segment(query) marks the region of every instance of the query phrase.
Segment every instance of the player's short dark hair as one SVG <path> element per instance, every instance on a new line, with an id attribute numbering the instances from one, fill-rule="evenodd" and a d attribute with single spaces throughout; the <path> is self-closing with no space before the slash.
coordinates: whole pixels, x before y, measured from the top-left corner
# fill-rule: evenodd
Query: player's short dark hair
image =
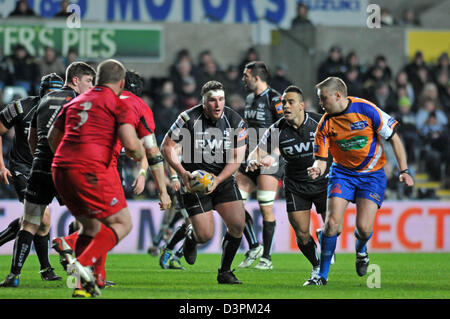
<path id="1" fill-rule="evenodd" d="M 120 81 L 125 78 L 126 70 L 124 66 L 118 61 L 113 59 L 109 59 L 100 63 L 97 68 L 97 72 L 96 85 L 103 85 L 109 83 L 116 83 Z"/>
<path id="2" fill-rule="evenodd" d="M 250 70 L 252 76 L 254 77 L 259 76 L 261 80 L 262 81 L 266 82 L 269 78 L 269 71 L 267 66 L 264 62 L 260 61 L 254 61 L 247 64 L 246 64 L 245 68 Z"/>
<path id="3" fill-rule="evenodd" d="M 41 79 L 39 91 L 39 95 L 41 98 L 46 94 L 48 90 L 56 90 L 61 88 L 65 85 L 63 80 L 60 76 L 55 73 L 49 73 L 51 74 L 44 75 Z"/>
<path id="4" fill-rule="evenodd" d="M 73 78 L 77 77 L 80 78 L 85 75 L 90 75 L 94 77 L 95 77 L 96 73 L 95 71 L 91 66 L 84 62 L 73 62 L 68 67 L 67 66 L 65 79 L 67 83 L 72 83 L 73 85 Z"/>
<path id="5" fill-rule="evenodd" d="M 201 94 L 202 96 L 211 90 L 224 90 L 224 87 L 222 83 L 217 81 L 207 81 L 203 86 L 201 90 Z"/>
<path id="6" fill-rule="evenodd" d="M 337 77 L 329 77 L 324 80 L 316 85 L 315 88 L 317 89 L 321 89 L 325 88 L 331 92 L 338 91 L 345 97 L 347 97 L 347 87 L 345 83 L 341 78 Z"/>
<path id="7" fill-rule="evenodd" d="M 144 81 L 140 75 L 135 71 L 133 70 L 128 70 L 126 71 L 125 80 L 125 90 L 129 91 L 137 96 L 142 96 L 144 87 Z"/>
<path id="8" fill-rule="evenodd" d="M 304 97 L 303 92 L 300 88 L 294 85 L 290 85 L 285 89 L 283 93 L 294 92 L 298 94 L 300 99 L 298 100 L 301 102 L 305 101 L 304 100 Z"/>

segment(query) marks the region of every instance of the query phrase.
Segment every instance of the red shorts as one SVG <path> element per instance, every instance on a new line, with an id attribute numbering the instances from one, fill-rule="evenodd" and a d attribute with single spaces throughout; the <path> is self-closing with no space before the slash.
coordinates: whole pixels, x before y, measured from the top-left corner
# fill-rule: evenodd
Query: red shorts
<path id="1" fill-rule="evenodd" d="M 81 215 L 86 217 L 99 219 L 107 217 L 116 213 L 127 206 L 126 200 L 117 169 L 111 166 L 107 170 L 95 172 L 89 171 L 83 171 L 79 169 L 73 169 L 52 167 L 53 179 L 57 191 L 72 214 L 72 215 L 77 216 Z"/>

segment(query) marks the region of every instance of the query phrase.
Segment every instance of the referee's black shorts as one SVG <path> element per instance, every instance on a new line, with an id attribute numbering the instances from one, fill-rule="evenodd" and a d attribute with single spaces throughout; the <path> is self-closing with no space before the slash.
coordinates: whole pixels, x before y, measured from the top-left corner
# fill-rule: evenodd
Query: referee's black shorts
<path id="1" fill-rule="evenodd" d="M 286 208 L 288 213 L 296 211 L 300 211 L 309 210 L 312 208 L 312 204 L 314 204 L 317 213 L 321 214 L 326 212 L 327 194 L 327 179 L 322 180 L 316 183 L 312 183 L 302 182 L 304 183 L 296 182 L 287 178 L 284 179 L 284 184 L 286 203 Z"/>

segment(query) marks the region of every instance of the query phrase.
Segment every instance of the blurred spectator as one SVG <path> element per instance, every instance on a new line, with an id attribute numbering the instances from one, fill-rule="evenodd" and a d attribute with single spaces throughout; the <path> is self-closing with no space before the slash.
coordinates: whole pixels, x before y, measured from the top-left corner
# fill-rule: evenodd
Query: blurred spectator
<path id="1" fill-rule="evenodd" d="M 16 6 L 15 8 L 9 15 L 9 17 L 24 17 L 37 16 L 35 12 L 30 8 L 27 1 L 25 0 L 19 0 L 16 2 Z"/>
<path id="2" fill-rule="evenodd" d="M 386 82 L 391 80 L 392 76 L 392 72 L 390 68 L 387 64 L 387 60 L 386 60 L 385 56 L 381 55 L 377 55 L 371 68 L 369 69 L 369 73 L 371 73 L 372 69 L 375 68 L 379 68 L 381 69 L 383 74 L 382 75 L 381 80 Z"/>
<path id="3" fill-rule="evenodd" d="M 183 92 L 182 88 L 186 78 L 193 79 L 195 84 L 199 83 L 201 76 L 197 68 L 194 64 L 190 55 L 189 51 L 186 49 L 181 49 L 177 54 L 174 64 L 171 65 L 170 70 L 170 78 L 174 85 L 175 92 L 180 96 Z M 199 93 L 199 91 L 195 93 Z"/>
<path id="4" fill-rule="evenodd" d="M 70 4 L 70 1 L 66 0 L 62 0 L 60 3 L 60 11 L 54 15 L 54 17 L 59 18 L 67 17 L 71 15 L 73 13 L 70 11 L 68 12 L 67 10 Z"/>
<path id="5" fill-rule="evenodd" d="M 438 109 L 435 102 L 432 98 L 428 98 L 421 107 L 417 113 L 416 118 L 416 124 L 419 131 L 422 131 L 422 129 L 426 122 L 428 120 L 431 113 L 434 113 L 437 121 L 439 125 L 446 126 L 448 123 L 448 119 L 442 110 Z"/>
<path id="6" fill-rule="evenodd" d="M 325 61 L 321 63 L 319 67 L 318 74 L 318 83 L 330 76 L 336 76 L 342 78 L 346 70 L 346 66 L 342 56 L 341 48 L 337 46 L 334 46 L 330 48 L 328 56 Z"/>
<path id="7" fill-rule="evenodd" d="M 40 60 L 39 62 L 40 74 L 41 77 L 47 74 L 53 73 L 53 72 L 59 75 L 63 78 L 64 78 L 65 74 L 65 68 L 63 62 L 57 57 L 55 49 L 50 47 L 45 47 L 44 55 Z"/>
<path id="8" fill-rule="evenodd" d="M 411 82 L 411 83 L 413 87 L 415 96 L 420 96 L 425 87 L 426 84 L 429 83 L 429 73 L 427 68 L 423 66 L 417 69 L 417 71 L 416 75 Z"/>
<path id="9" fill-rule="evenodd" d="M 225 77 L 221 71 L 219 69 L 215 61 L 211 59 L 205 61 L 203 66 L 202 69 L 203 73 L 202 74 L 202 80 L 200 84 L 199 82 L 199 87 L 203 86 L 206 82 L 214 80 L 223 83 L 223 81 Z"/>
<path id="10" fill-rule="evenodd" d="M 233 94 L 237 94 L 243 97 L 245 96 L 245 90 L 241 81 L 241 78 L 238 67 L 235 65 L 229 65 L 224 77 L 223 82 L 224 87 L 225 91 L 225 97 L 230 96 Z"/>
<path id="11" fill-rule="evenodd" d="M 215 63 L 218 70 L 222 70 L 221 69 L 219 65 L 215 59 L 214 59 L 210 50 L 204 50 L 199 54 L 198 67 L 202 70 L 204 71 L 204 67 L 205 67 L 207 63 L 211 62 Z"/>
<path id="12" fill-rule="evenodd" d="M 402 70 L 397 74 L 395 81 L 395 86 L 396 88 L 403 87 L 405 88 L 408 98 L 413 104 L 415 100 L 415 96 L 413 87 L 409 81 L 408 78 L 406 71 Z"/>
<path id="13" fill-rule="evenodd" d="M 419 82 L 418 76 L 418 72 L 420 68 L 427 68 L 424 59 L 423 54 L 421 51 L 417 51 L 414 56 L 411 62 L 406 65 L 404 69 L 406 72 L 408 76 L 409 81 L 415 88 L 415 83 Z M 416 92 L 416 88 L 415 91 L 416 95 L 421 92 Z"/>
<path id="14" fill-rule="evenodd" d="M 448 74 L 446 75 L 450 75 L 450 63 L 448 54 L 445 52 L 439 56 L 437 63 L 432 70 L 432 76 L 434 81 L 437 82 L 437 78 L 439 73 L 444 72 Z"/>
<path id="15" fill-rule="evenodd" d="M 411 27 L 420 26 L 420 24 L 418 20 L 415 15 L 414 10 L 410 8 L 407 8 L 403 11 L 401 19 L 398 20 L 398 25 L 406 27 Z"/>
<path id="16" fill-rule="evenodd" d="M 416 161 L 416 155 L 417 145 L 420 145 L 420 141 L 419 136 L 417 131 L 416 120 L 416 115 L 411 111 L 412 104 L 410 100 L 407 96 L 403 96 L 398 99 L 398 111 L 394 114 L 394 118 L 397 119 L 400 125 L 398 131 L 399 135 L 402 137 L 407 155 L 407 159 L 409 163 L 414 164 Z"/>
<path id="17" fill-rule="evenodd" d="M 65 67 L 69 66 L 72 62 L 74 62 L 78 60 L 78 52 L 76 48 L 69 48 L 69 49 L 65 58 L 64 59 L 64 63 Z"/>
<path id="18" fill-rule="evenodd" d="M 353 69 L 351 68 L 357 69 L 358 73 L 358 80 L 362 82 L 365 78 L 367 72 L 366 68 L 359 63 L 359 59 L 357 53 L 354 51 L 350 51 L 347 55 L 345 59 L 346 67 L 348 69 Z"/>
<path id="19" fill-rule="evenodd" d="M 181 105 L 183 106 L 181 106 L 183 110 L 188 109 L 199 104 L 200 101 L 197 93 L 197 85 L 194 78 L 190 76 L 188 76 L 183 78 L 182 90 L 180 95 Z"/>
<path id="20" fill-rule="evenodd" d="M 444 125 L 440 120 L 437 111 L 432 111 L 427 114 L 427 118 L 423 124 L 419 129 L 419 133 L 422 137 L 425 148 L 425 164 L 428 172 L 432 180 L 441 180 L 441 163 L 448 164 L 449 158 L 449 147 L 442 147 L 448 145 L 448 130 L 445 123 Z"/>
<path id="21" fill-rule="evenodd" d="M 230 96 L 226 97 L 226 105 L 232 108 L 237 112 L 243 117 L 244 117 L 245 104 L 245 100 L 244 99 L 241 95 L 237 94 L 231 94 Z"/>
<path id="22" fill-rule="evenodd" d="M 381 22 L 381 26 L 391 26 L 395 25 L 395 21 L 393 16 L 392 16 L 390 12 L 387 8 L 383 7 L 382 9 L 381 7 L 381 16 L 380 18 Z"/>
<path id="23" fill-rule="evenodd" d="M 446 112 L 447 116 L 449 116 L 450 110 L 450 88 L 449 73 L 445 72 L 446 71 L 442 71 L 438 73 L 437 78 L 437 85 L 438 95 L 439 101 L 444 111 Z"/>
<path id="24" fill-rule="evenodd" d="M 9 56 L 5 59 L 5 63 L 7 74 L 7 80 L 5 84 L 15 86 L 20 86 L 24 88 L 31 96 L 37 93 L 37 86 L 40 80 L 40 76 L 39 67 L 34 58 L 27 51 L 25 47 L 21 44 L 17 44 L 13 50 L 13 54 Z"/>
<path id="25" fill-rule="evenodd" d="M 430 99 L 433 100 L 433 101 L 436 106 L 436 108 L 440 109 L 441 107 L 439 99 L 438 90 L 437 86 L 433 83 L 429 82 L 424 85 L 424 86 L 418 98 L 417 103 L 417 107 L 420 107 L 425 104 L 426 101 Z"/>
<path id="26" fill-rule="evenodd" d="M 285 89 L 289 86 L 293 84 L 292 83 L 286 76 L 286 71 L 287 67 L 283 64 L 280 64 L 276 66 L 275 70 L 275 74 L 270 78 L 269 82 L 271 87 L 281 94 L 282 94 Z"/>
<path id="27" fill-rule="evenodd" d="M 245 68 L 246 64 L 247 64 L 254 61 L 258 61 L 260 60 L 260 56 L 258 52 L 254 47 L 250 47 L 246 52 L 244 58 L 241 62 L 239 66 L 239 73 L 242 74 Z"/>
<path id="28" fill-rule="evenodd" d="M 298 26 L 313 26 L 312 22 L 308 19 L 308 12 L 309 10 L 306 4 L 302 3 L 298 3 L 297 6 L 297 15 L 292 21 L 291 28 Z"/>
<path id="29" fill-rule="evenodd" d="M 173 122 L 175 122 L 179 113 L 179 108 L 177 104 L 177 99 L 174 93 L 162 93 L 158 100 L 153 109 L 156 128 L 155 129 L 155 135 L 159 146 Z"/>
<path id="30" fill-rule="evenodd" d="M 369 99 L 374 96 L 376 87 L 376 83 L 383 82 L 383 70 L 378 66 L 374 66 L 367 75 L 367 79 L 365 81 L 363 85 L 363 88 L 364 92 L 363 97 Z"/>
<path id="31" fill-rule="evenodd" d="M 369 99 L 385 112 L 389 114 L 394 112 L 397 108 L 397 102 L 394 95 L 389 86 L 386 82 L 380 81 L 376 83 L 375 88 L 373 95 Z"/>
<path id="32" fill-rule="evenodd" d="M 349 67 L 351 68 L 348 68 L 345 74 L 345 82 L 347 86 L 347 91 L 350 96 L 362 97 L 364 92 L 363 88 L 363 84 L 360 79 L 359 75 L 359 71 L 358 68 L 354 67 Z"/>

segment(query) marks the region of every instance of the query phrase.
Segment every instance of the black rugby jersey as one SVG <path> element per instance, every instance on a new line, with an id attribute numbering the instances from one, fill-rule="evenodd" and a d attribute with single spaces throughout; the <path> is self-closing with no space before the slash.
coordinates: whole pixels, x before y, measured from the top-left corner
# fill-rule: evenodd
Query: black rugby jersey
<path id="1" fill-rule="evenodd" d="M 244 112 L 244 118 L 247 123 L 249 128 L 255 128 L 257 141 L 250 141 L 249 147 L 256 146 L 260 139 L 260 135 L 264 134 L 264 130 L 259 130 L 270 127 L 275 122 L 283 116 L 282 102 L 279 93 L 270 87 L 258 95 L 252 93 L 247 96 L 246 100 L 246 104 Z M 249 135 L 249 139 L 254 136 Z M 251 151 L 250 149 L 246 151 Z"/>
<path id="2" fill-rule="evenodd" d="M 0 113 L 0 120 L 7 129 L 14 127 L 15 133 L 12 146 L 9 155 L 10 164 L 23 165 L 29 168 L 31 168 L 33 158 L 30 149 L 28 141 L 28 134 L 31 121 L 40 100 L 40 96 L 31 96 L 23 99 L 13 101 L 6 106 Z M 18 114 L 14 105 L 14 104 L 19 103 L 23 111 L 21 114 Z"/>
<path id="3" fill-rule="evenodd" d="M 217 177 L 229 161 L 234 159 L 232 150 L 238 148 L 246 144 L 247 130 L 247 125 L 238 113 L 232 109 L 226 106 L 220 119 L 213 121 L 207 117 L 203 111 L 203 105 L 198 105 L 190 109 L 181 113 L 172 125 L 167 134 L 174 141 L 182 145 L 182 159 L 181 163 L 184 168 L 190 172 L 201 169 L 213 173 Z"/>
<path id="4" fill-rule="evenodd" d="M 288 123 L 284 117 L 279 120 L 275 123 L 266 131 L 261 139 L 259 147 L 269 152 L 278 146 L 282 157 L 286 160 L 285 173 L 285 179 L 289 179 L 298 182 L 318 183 L 327 177 L 332 158 L 329 159 L 326 171 L 322 176 L 314 180 L 309 177 L 307 172 L 307 168 L 312 166 L 315 160 L 313 153 L 315 132 L 317 128 L 318 123 L 322 116 L 319 114 L 311 112 L 305 112 L 305 119 L 298 129 L 295 128 Z"/>
<path id="5" fill-rule="evenodd" d="M 33 160 L 40 164 L 39 169 L 51 172 L 51 165 L 54 155 L 49 146 L 47 137 L 49 130 L 63 106 L 77 96 L 77 93 L 70 87 L 65 86 L 59 90 L 51 92 L 44 96 L 41 100 L 32 119 L 31 126 L 32 128 L 36 128 L 38 140 Z"/>

